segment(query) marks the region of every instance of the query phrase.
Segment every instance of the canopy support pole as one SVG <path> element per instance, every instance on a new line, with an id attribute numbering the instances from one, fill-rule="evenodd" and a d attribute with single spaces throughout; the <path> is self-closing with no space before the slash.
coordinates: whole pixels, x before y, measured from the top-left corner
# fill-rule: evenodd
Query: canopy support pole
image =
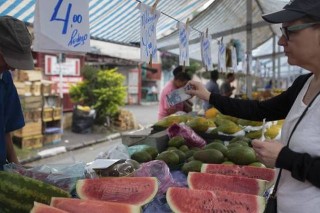
<path id="1" fill-rule="evenodd" d="M 246 37 L 246 50 L 247 54 L 246 63 L 247 64 L 246 71 L 246 94 L 249 99 L 253 98 L 252 97 L 252 77 L 250 72 L 251 68 L 252 56 L 252 0 L 247 0 L 247 18 Z"/>

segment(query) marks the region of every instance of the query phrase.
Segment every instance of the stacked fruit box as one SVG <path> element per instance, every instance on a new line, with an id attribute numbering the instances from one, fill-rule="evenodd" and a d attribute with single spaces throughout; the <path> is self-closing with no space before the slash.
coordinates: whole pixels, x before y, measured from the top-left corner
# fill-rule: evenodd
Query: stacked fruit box
<path id="1" fill-rule="evenodd" d="M 17 89 L 21 104 L 25 120 L 25 125 L 22 129 L 16 130 L 13 134 L 13 140 L 16 145 L 23 149 L 26 148 L 37 148 L 42 147 L 42 130 L 41 113 L 42 101 L 40 85 L 41 85 L 42 74 L 41 70 L 37 69 L 38 70 L 19 70 L 15 71 L 14 76 L 14 83 Z"/>

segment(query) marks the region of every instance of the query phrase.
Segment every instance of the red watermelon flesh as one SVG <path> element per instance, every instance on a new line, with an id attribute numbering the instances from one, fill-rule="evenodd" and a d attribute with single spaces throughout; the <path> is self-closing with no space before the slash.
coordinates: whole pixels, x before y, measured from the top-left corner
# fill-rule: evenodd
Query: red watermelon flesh
<path id="1" fill-rule="evenodd" d="M 149 202 L 153 199 L 156 194 L 158 190 L 158 183 L 156 177 L 107 177 L 103 178 L 95 179 L 90 179 L 78 180 L 76 186 L 76 190 L 79 197 L 83 199 L 99 200 L 104 201 L 109 201 L 125 203 L 136 205 L 143 205 Z"/>
<path id="2" fill-rule="evenodd" d="M 226 164 L 202 164 L 201 171 L 201 172 L 206 173 L 219 174 L 237 176 L 241 176 L 251 178 L 260 179 L 268 181 L 267 184 L 267 188 L 268 188 L 274 184 L 276 176 L 276 170 L 274 169 L 249 166 L 228 165 Z"/>
<path id="3" fill-rule="evenodd" d="M 68 212 L 77 213 L 102 213 L 100 212 L 107 213 L 140 213 L 141 211 L 141 207 L 139 206 L 121 203 L 113 202 L 102 201 L 92 200 L 85 200 L 70 198 L 63 198 L 53 197 L 51 200 L 51 206 L 53 206 L 57 208 L 62 209 Z"/>
<path id="4" fill-rule="evenodd" d="M 245 213 L 261 213 L 264 211 L 265 203 L 265 199 L 262 197 L 253 195 L 230 192 L 220 191 L 196 190 L 184 188 L 170 187 L 167 192 L 166 197 L 168 203 L 172 211 L 176 213 L 201 213 L 222 212 Z"/>
<path id="5" fill-rule="evenodd" d="M 48 205 L 36 202 L 34 202 L 34 205 L 30 212 L 31 213 L 68 213 L 68 212 L 51 206 L 48 206 Z"/>
<path id="6" fill-rule="evenodd" d="M 257 195 L 263 195 L 266 189 L 266 181 L 264 180 L 250 178 L 235 176 L 222 175 L 218 174 L 214 174 L 194 172 L 188 172 L 188 185 L 190 189 L 212 190 L 229 191 Z"/>

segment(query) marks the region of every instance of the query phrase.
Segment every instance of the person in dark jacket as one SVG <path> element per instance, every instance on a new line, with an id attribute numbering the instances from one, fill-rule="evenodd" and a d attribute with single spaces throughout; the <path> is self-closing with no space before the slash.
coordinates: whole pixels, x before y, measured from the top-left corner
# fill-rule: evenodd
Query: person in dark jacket
<path id="1" fill-rule="evenodd" d="M 320 205 L 320 94 L 320 55 L 320 0 L 295 0 L 288 3 L 281 11 L 262 16 L 267 21 L 271 23 L 282 23 L 281 31 L 282 35 L 277 43 L 284 48 L 284 52 L 288 58 L 288 64 L 299 66 L 309 71 L 309 74 L 299 76 L 287 90 L 279 95 L 270 99 L 263 101 L 231 99 L 231 98 L 208 92 L 204 86 L 199 82 L 191 81 L 187 84 L 193 86 L 193 89 L 188 91 L 189 94 L 194 95 L 214 105 L 221 113 L 249 120 L 261 121 L 265 118 L 269 121 L 285 119 L 282 129 L 280 141 L 264 140 L 266 141 L 254 140 L 252 144 L 258 159 L 269 167 L 283 168 L 278 187 L 277 196 L 278 205 L 277 211 L 281 213 L 316 212 Z M 292 130 L 300 117 L 303 117 L 295 130 Z M 289 146 L 287 146 L 291 132 L 293 132 Z M 305 109 L 308 109 L 305 114 L 301 116 Z M 312 102 L 309 108 L 306 107 Z"/>
<path id="2" fill-rule="evenodd" d="M 212 93 L 220 94 L 219 86 L 217 82 L 217 81 L 219 77 L 219 75 L 218 70 L 212 70 L 214 71 L 210 72 L 210 81 L 207 82 L 206 85 L 205 84 L 207 90 Z M 204 110 L 208 110 L 210 108 L 214 106 L 210 105 L 208 101 L 204 101 L 204 102 L 203 106 Z"/>
<path id="3" fill-rule="evenodd" d="M 21 21 L 15 18 L 8 16 L 1 16 L 0 19 L 0 170 L 3 170 L 3 165 L 9 162 L 19 163 L 13 145 L 11 134 L 12 131 L 22 128 L 25 124 L 18 94 L 13 82 L 10 70 L 17 69 L 31 70 L 34 68 L 33 59 L 31 51 L 31 37 L 25 24 Z"/>

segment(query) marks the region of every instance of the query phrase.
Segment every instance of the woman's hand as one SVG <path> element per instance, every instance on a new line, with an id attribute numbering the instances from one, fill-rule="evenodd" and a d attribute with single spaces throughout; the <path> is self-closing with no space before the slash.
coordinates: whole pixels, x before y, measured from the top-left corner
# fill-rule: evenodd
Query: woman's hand
<path id="1" fill-rule="evenodd" d="M 210 93 L 201 82 L 194 81 L 190 81 L 186 84 L 191 86 L 191 89 L 186 90 L 186 93 L 192 95 L 196 96 L 203 100 L 208 101 L 209 101 L 210 95 Z"/>
<path id="2" fill-rule="evenodd" d="M 275 164 L 279 154 L 282 149 L 284 145 L 280 143 L 277 141 L 267 140 L 263 141 L 259 140 L 253 140 L 252 143 L 253 149 L 255 150 L 257 158 L 260 161 L 268 167 L 272 167 L 271 168 L 275 167 Z"/>

